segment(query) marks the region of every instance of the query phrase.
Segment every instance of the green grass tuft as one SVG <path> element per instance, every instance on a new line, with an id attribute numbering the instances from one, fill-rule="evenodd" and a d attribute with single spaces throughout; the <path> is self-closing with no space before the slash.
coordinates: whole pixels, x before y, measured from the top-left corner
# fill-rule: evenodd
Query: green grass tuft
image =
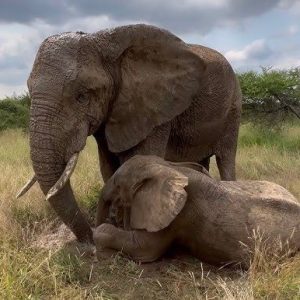
<path id="1" fill-rule="evenodd" d="M 243 127 L 240 134 L 239 141 L 239 146 L 244 148 L 248 147 L 257 146 L 272 148 L 273 147 L 282 152 L 292 152 L 299 153 L 300 149 L 300 135 L 298 131 L 294 127 L 286 126 L 283 130 L 279 131 L 272 129 L 265 128 L 261 127 L 254 127 L 249 124 Z"/>

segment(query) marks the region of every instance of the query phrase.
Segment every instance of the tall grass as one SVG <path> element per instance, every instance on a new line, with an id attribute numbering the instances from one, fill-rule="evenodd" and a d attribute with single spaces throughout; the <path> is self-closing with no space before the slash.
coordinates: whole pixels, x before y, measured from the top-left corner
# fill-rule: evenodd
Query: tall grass
<path id="1" fill-rule="evenodd" d="M 0 133 L 0 299 L 7 299 L 136 299 L 300 299 L 300 256 L 288 257 L 268 253 L 264 244 L 257 247 L 253 262 L 248 272 L 223 268 L 219 270 L 190 257 L 176 258 L 172 257 L 152 264 L 139 265 L 121 256 L 96 263 L 85 247 L 71 240 L 69 233 L 60 235 L 63 242 L 69 241 L 65 246 L 37 248 L 36 244 L 50 244 L 52 231 L 57 231 L 60 223 L 46 202 L 37 184 L 21 199 L 15 200 L 15 194 L 33 173 L 29 156 L 28 136 L 20 130 L 7 130 Z M 289 125 L 280 133 L 263 131 L 246 125 L 241 128 L 237 161 L 237 174 L 239 179 L 261 179 L 273 181 L 284 186 L 300 200 L 300 124 Z M 72 182 L 76 196 L 85 211 L 92 213 L 102 184 L 100 176 L 96 143 L 90 138 L 80 158 Z M 215 164 L 212 169 L 213 176 L 218 176 Z"/>

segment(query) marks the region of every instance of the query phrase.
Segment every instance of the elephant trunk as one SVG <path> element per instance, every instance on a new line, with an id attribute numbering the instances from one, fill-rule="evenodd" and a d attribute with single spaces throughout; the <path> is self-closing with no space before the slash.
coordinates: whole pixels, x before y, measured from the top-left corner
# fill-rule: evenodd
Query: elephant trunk
<path id="1" fill-rule="evenodd" d="M 59 146 L 59 141 L 50 133 L 53 132 L 53 128 L 44 122 L 36 122 L 36 119 L 32 118 L 35 122 L 31 121 L 30 128 L 30 141 L 31 157 L 33 164 L 33 168 L 37 179 L 44 194 L 46 195 L 49 191 L 57 182 L 61 177 L 67 165 L 63 156 L 61 155 L 62 151 Z M 62 220 L 72 231 L 80 242 L 93 242 L 91 228 L 77 204 L 71 187 L 69 178 L 64 185 L 53 195 L 48 200 L 50 204 L 57 214 Z"/>

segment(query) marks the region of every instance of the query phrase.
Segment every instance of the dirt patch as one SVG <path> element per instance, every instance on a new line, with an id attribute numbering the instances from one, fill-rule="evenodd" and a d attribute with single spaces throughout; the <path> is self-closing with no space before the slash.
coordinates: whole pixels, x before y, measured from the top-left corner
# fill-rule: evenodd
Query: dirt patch
<path id="1" fill-rule="evenodd" d="M 66 244 L 77 241 L 74 235 L 69 228 L 63 224 L 54 230 L 50 232 L 44 232 L 41 234 L 37 236 L 36 240 L 32 243 L 32 247 L 37 248 L 39 248 L 49 250 L 58 250 L 62 248 L 66 245 Z"/>
<path id="2" fill-rule="evenodd" d="M 71 253 L 81 257 L 88 257 L 96 259 L 96 250 L 94 245 L 82 243 L 78 242 L 75 236 L 67 226 L 62 223 L 58 228 L 51 230 L 53 231 L 44 232 L 37 236 L 37 238 L 33 241 L 32 246 L 34 248 L 49 250 L 56 252 L 62 249 L 67 249 Z"/>

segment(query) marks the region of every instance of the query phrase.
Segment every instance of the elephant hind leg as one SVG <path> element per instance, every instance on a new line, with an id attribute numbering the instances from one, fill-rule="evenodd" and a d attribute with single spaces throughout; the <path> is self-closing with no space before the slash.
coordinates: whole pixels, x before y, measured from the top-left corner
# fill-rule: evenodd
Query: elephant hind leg
<path id="1" fill-rule="evenodd" d="M 239 128 L 240 124 L 240 120 L 241 108 L 239 104 L 240 102 L 240 92 L 238 91 L 236 96 L 237 100 L 236 106 L 231 109 L 228 115 L 226 125 L 226 129 L 224 133 L 214 151 L 216 158 L 217 165 L 220 173 L 221 180 L 232 181 L 236 181 L 236 173 L 235 166 L 237 147 Z"/>
<path id="2" fill-rule="evenodd" d="M 239 122 L 236 121 L 234 124 L 231 124 L 217 146 L 215 152 L 216 160 L 220 175 L 221 180 L 230 181 L 236 181 L 236 169 L 235 171 L 236 163 L 235 164 L 236 159 L 237 145 L 239 126 Z"/>
<path id="3" fill-rule="evenodd" d="M 235 154 L 233 153 L 228 153 L 230 154 L 220 155 L 216 155 L 216 160 L 220 175 L 221 180 L 228 181 L 234 181 L 236 180 L 235 163 Z"/>

